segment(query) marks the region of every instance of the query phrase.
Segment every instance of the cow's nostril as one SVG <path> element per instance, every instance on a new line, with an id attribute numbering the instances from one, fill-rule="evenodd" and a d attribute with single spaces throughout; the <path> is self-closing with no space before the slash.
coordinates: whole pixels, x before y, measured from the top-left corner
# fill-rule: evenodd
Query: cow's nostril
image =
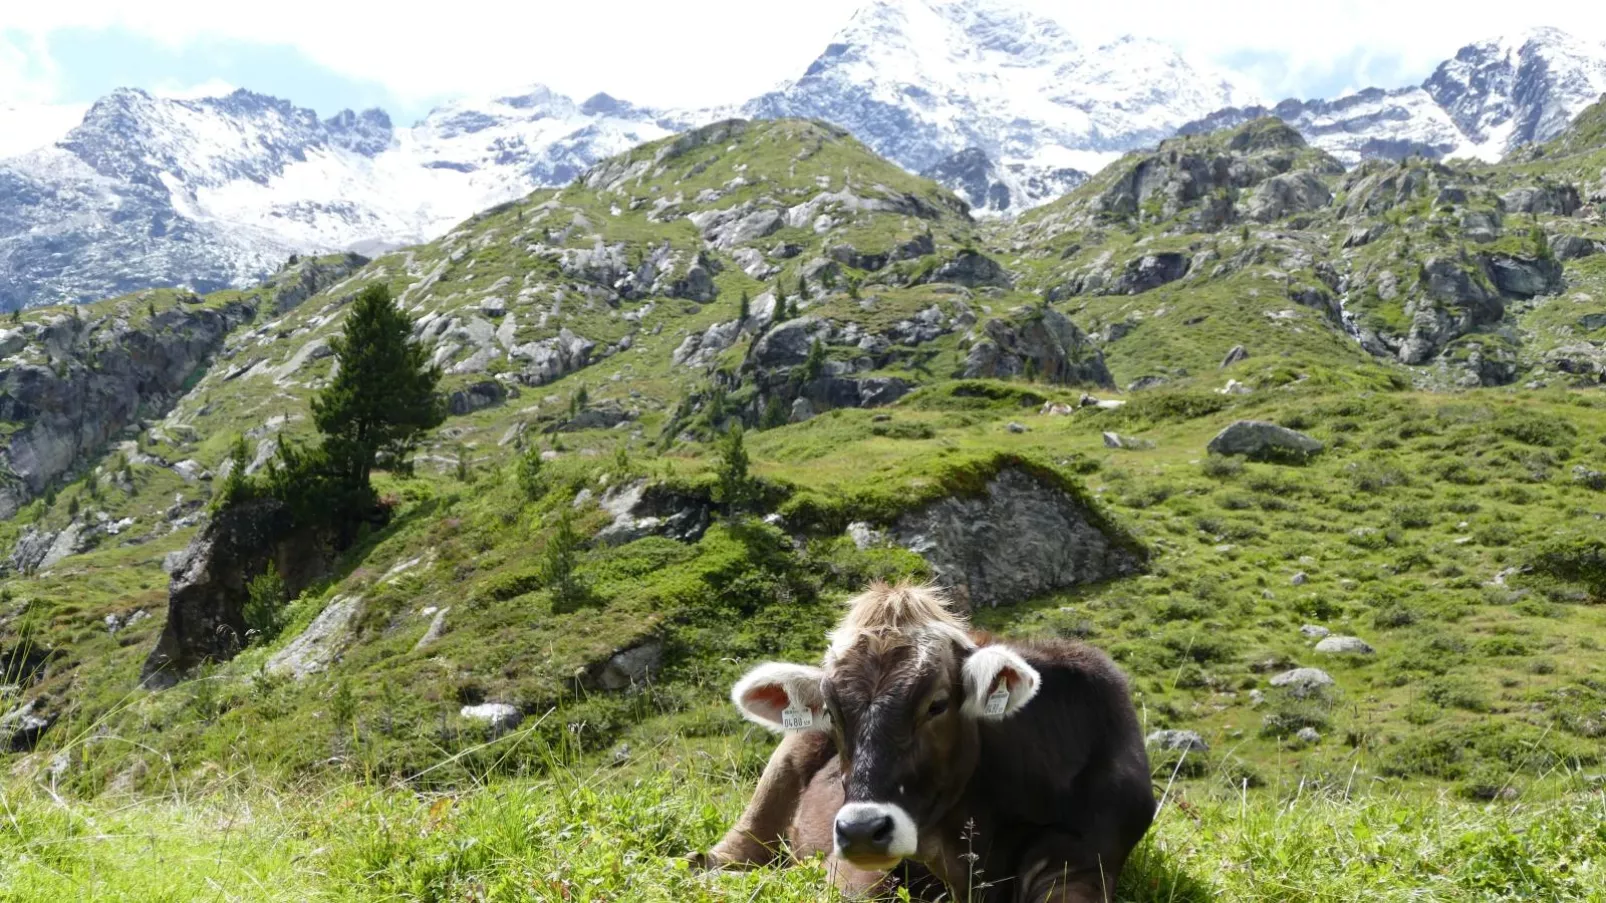
<path id="1" fill-rule="evenodd" d="M 871 841 L 879 846 L 884 846 L 890 843 L 894 829 L 894 820 L 888 815 L 882 815 L 876 822 L 870 835 Z"/>

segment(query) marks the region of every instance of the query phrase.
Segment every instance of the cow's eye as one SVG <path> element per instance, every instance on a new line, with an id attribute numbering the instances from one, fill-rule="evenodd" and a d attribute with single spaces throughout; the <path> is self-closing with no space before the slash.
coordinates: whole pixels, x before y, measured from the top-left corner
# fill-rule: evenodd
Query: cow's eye
<path id="1" fill-rule="evenodd" d="M 949 707 L 949 701 L 948 697 L 940 697 L 932 702 L 928 707 L 927 714 L 930 717 L 935 717 L 941 715 L 947 711 Z"/>

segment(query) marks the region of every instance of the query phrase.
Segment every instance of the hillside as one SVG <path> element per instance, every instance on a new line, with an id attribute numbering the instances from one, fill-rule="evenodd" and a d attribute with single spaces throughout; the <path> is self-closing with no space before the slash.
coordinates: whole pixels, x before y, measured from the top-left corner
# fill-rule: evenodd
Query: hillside
<path id="1" fill-rule="evenodd" d="M 1306 858 L 1273 809 L 1314 794 L 1326 817 L 1385 835 L 1434 799 L 1455 801 L 1399 833 L 1434 857 L 1451 898 L 1493 888 L 1521 897 L 1520 876 L 1477 872 L 1509 830 L 1541 831 L 1531 806 L 1568 825 L 1595 806 L 1606 710 L 1599 527 L 1606 514 L 1606 397 L 1602 396 L 1601 148 L 1594 109 L 1555 141 L 1510 164 L 1377 163 L 1349 172 L 1284 125 L 1266 120 L 1129 154 L 1063 199 L 1013 224 L 978 224 L 955 195 L 876 156 L 842 129 L 813 121 L 721 122 L 605 159 L 572 183 L 482 212 L 436 241 L 374 258 L 298 260 L 264 288 L 194 297 L 155 292 L 19 317 L 5 362 L 9 573 L 0 589 L 0 653 L 9 688 L 0 731 L 16 786 L 48 786 L 80 808 L 62 824 L 47 798 L 29 802 L 11 878 L 38 897 L 107 882 L 43 854 L 80 817 L 111 819 L 110 801 L 167 793 L 196 818 L 231 793 L 263 813 L 260 830 L 295 835 L 312 815 L 276 793 L 352 782 L 318 852 L 349 896 L 382 873 L 390 894 L 559 893 L 511 865 L 520 850 L 549 849 L 594 868 L 607 893 L 695 899 L 687 879 L 646 860 L 717 835 L 768 751 L 724 701 L 728 683 L 755 659 L 816 657 L 839 600 L 873 577 L 932 576 L 954 587 L 984 627 L 1017 634 L 1087 637 L 1131 674 L 1147 731 L 1183 731 L 1154 740 L 1155 779 L 1224 833 L 1191 846 L 1189 821 L 1166 822 L 1143 877 L 1149 900 L 1267 892 L 1273 873 L 1216 876 L 1208 863 L 1266 840 L 1290 862 Z M 257 471 L 283 438 L 303 439 L 348 301 L 373 281 L 392 288 L 445 376 L 452 416 L 419 452 L 415 473 L 381 477 L 390 516 L 289 604 L 282 634 L 210 646 L 168 615 L 169 589 L 189 585 L 210 497 L 240 436 Z M 73 424 L 55 422 L 50 401 L 19 403 L 16 387 L 47 379 L 91 387 L 149 362 L 117 363 L 111 348 L 174 347 L 176 335 L 191 343 Z M 714 437 L 740 421 L 759 484 L 753 511 L 736 517 L 716 498 Z M 578 609 L 555 604 L 538 568 L 566 511 L 585 540 L 578 571 L 591 595 Z M 1242 419 L 1280 424 L 1322 444 L 1314 456 L 1207 454 L 1214 437 Z M 1344 861 L 1284 874 L 1298 883 L 1342 876 L 1359 894 L 1381 849 L 1357 838 Z M 1586 899 L 1603 854 L 1585 837 L 1574 873 L 1546 872 L 1558 898 Z M 502 853 L 452 852 L 517 812 L 534 828 Z M 413 792 L 453 794 L 491 780 L 491 790 L 462 797 L 462 822 L 420 809 Z M 806 899 L 819 874 L 802 873 L 768 899 Z M 527 453 L 545 461 L 534 492 L 515 477 Z M 151 893 L 164 879 L 133 870 L 122 893 Z M 20 468 L 26 447 L 55 449 L 52 467 Z M 590 840 L 547 829 L 595 816 Z M 250 867 L 260 877 L 302 868 L 266 857 Z M 1560 848 L 1534 835 L 1533 861 L 1553 863 Z M 361 836 L 376 818 L 394 819 L 396 837 Z M 589 850 L 649 850 L 626 864 Z M 1465 850 L 1430 840 L 1464 828 Z M 168 818 L 144 801 L 132 819 Z M 633 787 L 649 802 L 621 815 Z M 239 589 L 206 597 L 238 607 Z"/>

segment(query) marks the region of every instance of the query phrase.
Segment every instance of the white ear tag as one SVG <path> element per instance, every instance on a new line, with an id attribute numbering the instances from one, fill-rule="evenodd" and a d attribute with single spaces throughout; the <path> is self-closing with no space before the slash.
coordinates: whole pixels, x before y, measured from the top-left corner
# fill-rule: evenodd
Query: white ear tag
<path id="1" fill-rule="evenodd" d="M 784 730 L 801 730 L 811 728 L 814 723 L 814 716 L 812 710 L 806 707 L 788 707 L 782 711 L 782 725 Z"/>
<path id="2" fill-rule="evenodd" d="M 990 716 L 998 716 L 1004 714 L 1008 704 L 1010 693 L 1006 685 L 1001 686 L 986 698 L 985 713 Z"/>

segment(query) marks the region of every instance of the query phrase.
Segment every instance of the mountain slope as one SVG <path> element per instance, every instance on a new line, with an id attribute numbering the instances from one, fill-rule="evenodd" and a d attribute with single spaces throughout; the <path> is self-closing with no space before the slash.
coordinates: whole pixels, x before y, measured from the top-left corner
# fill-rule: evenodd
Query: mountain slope
<path id="1" fill-rule="evenodd" d="M 1131 154 L 1063 199 L 1013 223 L 972 223 L 953 194 L 878 157 L 839 128 L 812 121 L 724 122 L 647 144 L 597 164 L 571 183 L 484 211 L 432 242 L 387 253 L 314 289 L 293 270 L 261 293 L 221 292 L 187 308 L 251 308 L 179 388 L 0 522 L 15 567 L 0 580 L 0 732 L 9 782 L 43 781 L 61 798 L 248 783 L 253 789 L 372 781 L 430 795 L 579 763 L 652 770 L 664 755 L 731 765 L 733 789 L 751 785 L 771 742 L 743 731 L 725 696 L 734 677 L 757 660 L 817 658 L 840 600 L 872 578 L 929 577 L 950 584 L 984 628 L 1018 636 L 1090 638 L 1125 669 L 1152 730 L 1193 731 L 1185 752 L 1154 739 L 1155 775 L 1177 794 L 1227 794 L 1240 809 L 1329 786 L 1473 799 L 1577 792 L 1602 763 L 1600 520 L 1606 516 L 1606 418 L 1597 373 L 1529 362 L 1530 350 L 1604 310 L 1599 253 L 1561 261 L 1563 293 L 1440 300 L 1413 273 L 1428 257 L 1461 261 L 1435 227 L 1467 241 L 1466 285 L 1482 252 L 1521 258 L 1533 224 L 1552 237 L 1599 236 L 1593 208 L 1568 208 L 1559 186 L 1599 162 L 1597 114 L 1528 163 L 1466 168 L 1375 163 L 1351 173 L 1275 119 Z M 168 690 L 140 683 L 158 637 L 187 635 L 179 594 L 209 562 L 224 576 L 210 601 L 225 614 L 258 575 L 217 563 L 206 504 L 243 438 L 248 471 L 260 473 L 281 439 L 310 439 L 309 400 L 331 374 L 330 346 L 355 291 L 374 282 L 391 287 L 444 376 L 452 417 L 421 446 L 413 472 L 379 476 L 389 514 L 283 606 L 279 633 L 211 632 L 213 661 L 188 660 Z M 24 312 L 5 372 L 97 373 L 106 348 L 39 337 L 65 310 Z M 1240 419 L 1276 423 L 1323 443 L 1298 464 L 1207 453 L 1213 438 Z M 1365 334 L 1412 336 L 1417 316 L 1498 308 L 1421 364 L 1370 346 Z M 723 505 L 716 438 L 741 423 L 755 484 L 745 517 Z M 591 593 L 576 607 L 556 600 L 543 566 L 565 523 L 581 538 L 574 572 Z M 93 321 L 171 316 L 168 295 L 119 298 L 82 310 Z M 432 868 L 429 890 L 488 867 L 472 858 Z M 657 808 L 634 814 L 660 844 L 679 837 Z M 1359 638 L 1367 651 L 1332 652 L 1322 633 Z M 1398 312 L 1370 297 L 1393 272 Z M 1442 391 L 1484 373 L 1501 388 Z M 1487 232 L 1491 193 L 1511 221 Z M 546 815 L 518 832 L 573 828 Z M 1501 373 L 1498 349 L 1514 349 L 1518 372 Z M 4 439 L 32 428 L 8 419 Z"/>

